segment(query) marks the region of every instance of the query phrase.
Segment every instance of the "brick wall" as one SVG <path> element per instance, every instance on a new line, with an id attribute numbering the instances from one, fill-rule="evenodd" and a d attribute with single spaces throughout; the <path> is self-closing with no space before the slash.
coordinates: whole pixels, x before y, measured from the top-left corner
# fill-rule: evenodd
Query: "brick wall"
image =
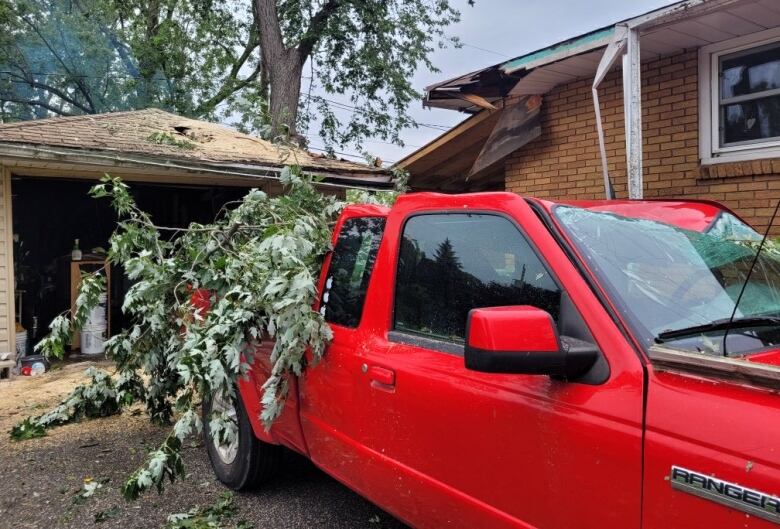
<path id="1" fill-rule="evenodd" d="M 722 202 L 762 230 L 766 227 L 776 202 L 780 197 L 780 160 L 723 164 L 707 168 L 700 167 L 698 148 L 698 56 L 695 50 L 642 65 L 642 84 L 644 172 L 644 197 L 679 197 L 710 199 Z M 530 196 L 545 198 L 596 199 L 605 198 L 591 90 L 592 80 L 583 80 L 558 87 L 544 96 L 542 111 L 542 136 L 507 158 L 505 169 L 507 190 Z M 610 175 L 618 198 L 627 197 L 621 71 L 615 71 L 601 84 L 600 97 Z M 773 232 L 780 235 L 780 222 L 776 221 Z"/>

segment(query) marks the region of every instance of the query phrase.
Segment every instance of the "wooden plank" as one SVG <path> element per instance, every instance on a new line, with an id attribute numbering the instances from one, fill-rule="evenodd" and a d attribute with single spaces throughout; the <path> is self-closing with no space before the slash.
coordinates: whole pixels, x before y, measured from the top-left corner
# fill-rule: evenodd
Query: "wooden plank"
<path id="1" fill-rule="evenodd" d="M 780 367 L 734 358 L 712 356 L 703 354 L 680 350 L 661 345 L 654 345 L 649 350 L 649 356 L 654 367 L 661 371 L 684 372 L 702 376 L 715 378 L 744 383 L 769 389 L 780 390 Z"/>
<path id="2" fill-rule="evenodd" d="M 541 125 L 540 112 L 542 101 L 541 96 L 529 96 L 519 101 L 511 107 L 505 108 L 468 174 L 467 179 L 474 177 L 486 171 L 490 171 L 493 166 L 529 142 L 541 135 Z"/>
<path id="3" fill-rule="evenodd" d="M 11 172 L 9 168 L 0 165 L 0 174 L 2 178 L 0 185 L 3 190 L 2 210 L 0 214 L 4 221 L 4 240 L 2 244 L 5 256 L 5 262 L 1 273 L 6 285 L 4 292 L 0 293 L 0 297 L 9 308 L 4 318 L 0 320 L 2 329 L 5 333 L 5 337 L 0 343 L 0 348 L 4 351 L 15 350 L 15 344 L 11 344 L 11 337 L 15 337 L 15 288 L 13 260 L 13 238 Z"/>
<path id="4" fill-rule="evenodd" d="M 458 155 L 447 159 L 437 165 L 432 167 L 426 171 L 423 178 L 414 178 L 412 182 L 412 190 L 419 190 L 424 189 L 429 190 L 444 190 L 452 186 L 450 185 L 460 181 L 460 190 L 465 191 L 471 189 L 470 182 L 466 182 L 466 176 L 477 158 L 484 144 L 484 139 L 459 152 Z"/>
<path id="5" fill-rule="evenodd" d="M 454 97 L 456 97 L 471 103 L 475 106 L 483 109 L 492 111 L 497 110 L 497 107 L 492 104 L 487 100 L 485 98 L 475 94 L 454 94 Z"/>

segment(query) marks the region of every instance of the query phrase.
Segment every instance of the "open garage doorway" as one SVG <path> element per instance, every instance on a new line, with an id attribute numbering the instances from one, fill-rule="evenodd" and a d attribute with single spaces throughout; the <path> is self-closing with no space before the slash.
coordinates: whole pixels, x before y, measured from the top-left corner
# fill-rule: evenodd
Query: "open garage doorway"
<path id="1" fill-rule="evenodd" d="M 17 343 L 26 337 L 26 345 L 21 347 L 30 355 L 32 346 L 46 334 L 49 325 L 54 318 L 71 307 L 80 271 L 89 271 L 101 267 L 105 261 L 109 238 L 115 227 L 117 219 L 107 199 L 94 199 L 87 195 L 94 181 L 51 178 L 14 177 L 11 184 L 14 246 L 14 291 Z M 242 198 L 248 189 L 240 187 L 215 187 L 137 183 L 129 183 L 132 193 L 141 209 L 149 213 L 156 224 L 171 227 L 185 227 L 192 222 L 206 223 L 212 221 L 225 203 Z M 127 323 L 121 311 L 121 305 L 130 283 L 119 268 L 113 267 L 110 272 L 109 286 L 106 298 L 105 337 L 118 333 Z M 78 335 L 71 345 L 73 353 L 82 352 L 82 341 Z"/>

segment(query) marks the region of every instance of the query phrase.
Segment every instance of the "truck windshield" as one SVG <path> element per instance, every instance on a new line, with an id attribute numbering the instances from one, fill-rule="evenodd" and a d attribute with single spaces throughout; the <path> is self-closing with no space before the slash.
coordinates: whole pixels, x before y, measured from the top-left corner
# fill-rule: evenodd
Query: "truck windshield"
<path id="1" fill-rule="evenodd" d="M 704 232 L 692 231 L 670 224 L 567 206 L 557 206 L 553 212 L 602 284 L 647 347 L 655 341 L 664 341 L 675 347 L 721 356 L 725 350 L 730 355 L 741 355 L 780 344 L 780 323 L 773 323 L 772 318 L 780 316 L 780 248 L 769 240 L 764 246 L 735 314 L 735 320 L 743 320 L 728 331 L 728 344 L 723 344 L 724 326 L 716 323 L 729 319 L 761 240 L 761 235 L 729 213 L 721 212 L 717 220 Z"/>

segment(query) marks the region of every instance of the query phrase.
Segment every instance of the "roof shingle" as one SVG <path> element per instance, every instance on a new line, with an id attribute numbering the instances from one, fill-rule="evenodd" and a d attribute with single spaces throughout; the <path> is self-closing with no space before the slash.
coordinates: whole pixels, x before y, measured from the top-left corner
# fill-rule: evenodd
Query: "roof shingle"
<path id="1" fill-rule="evenodd" d="M 158 157 L 203 162 L 215 162 L 275 166 L 280 166 L 294 162 L 306 169 L 332 173 L 385 172 L 367 165 L 340 159 L 332 159 L 303 150 L 284 148 L 267 141 L 237 131 L 223 125 L 187 118 L 158 109 L 142 110 L 46 119 L 0 124 L 0 142 L 71 148 Z"/>

